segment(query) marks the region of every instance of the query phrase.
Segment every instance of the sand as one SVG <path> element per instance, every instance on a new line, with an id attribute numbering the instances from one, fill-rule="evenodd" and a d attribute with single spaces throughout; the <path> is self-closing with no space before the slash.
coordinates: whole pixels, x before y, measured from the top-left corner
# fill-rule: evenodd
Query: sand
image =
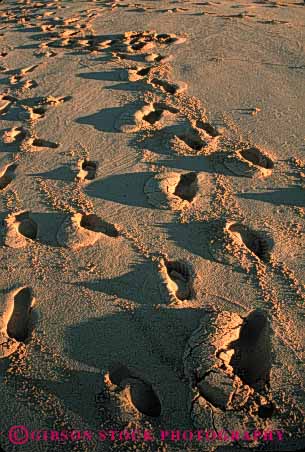
<path id="1" fill-rule="evenodd" d="M 135 4 L 124 1 L 13 0 L 0 3 L 0 192 L 1 196 L 0 289 L 0 446 L 5 451 L 66 451 L 153 450 L 157 451 L 301 450 L 305 447 L 304 338 L 304 260 L 305 190 L 304 128 L 305 106 L 304 73 L 305 4 L 300 0 L 143 1 Z M 7 433 L 13 425 L 24 425 L 29 430 L 101 430 L 146 429 L 156 432 L 155 441 L 101 441 L 96 433 L 91 441 L 30 441 L 21 446 L 12 444 Z M 284 440 L 194 441 L 161 441 L 158 431 L 195 430 L 284 431 Z"/>

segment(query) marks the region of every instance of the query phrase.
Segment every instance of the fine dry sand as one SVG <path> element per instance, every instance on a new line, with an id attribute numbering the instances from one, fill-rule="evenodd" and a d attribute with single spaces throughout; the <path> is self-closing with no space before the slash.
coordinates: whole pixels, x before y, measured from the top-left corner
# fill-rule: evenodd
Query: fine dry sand
<path id="1" fill-rule="evenodd" d="M 304 325 L 305 115 L 305 4 L 300 0 L 143 1 L 135 4 L 127 1 L 9 0 L 0 3 L 0 190 L 1 194 L 0 309 L 0 445 L 7 451 L 209 450 L 301 450 L 305 444 Z M 284 430 L 284 441 L 223 443 L 115 443 L 98 441 L 61 444 L 31 442 L 23 446 L 12 446 L 5 432 L 15 423 L 33 429 L 131 429 Z"/>

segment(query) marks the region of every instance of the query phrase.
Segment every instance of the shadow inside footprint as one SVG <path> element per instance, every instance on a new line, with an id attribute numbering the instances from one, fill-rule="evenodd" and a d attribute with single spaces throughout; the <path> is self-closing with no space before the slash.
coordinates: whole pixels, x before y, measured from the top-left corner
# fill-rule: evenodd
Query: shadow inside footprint
<path id="1" fill-rule="evenodd" d="M 265 312 L 258 309 L 251 312 L 245 320 L 241 328 L 238 340 L 233 343 L 234 354 L 229 364 L 233 367 L 235 374 L 239 376 L 244 383 L 258 390 L 264 388 L 265 385 L 269 383 L 271 366 L 271 351 L 270 334 L 271 334 L 269 322 Z"/>
<path id="2" fill-rule="evenodd" d="M 32 145 L 36 147 L 41 147 L 52 148 L 54 149 L 59 147 L 59 144 L 57 143 L 42 139 L 37 139 L 39 138 L 32 140 Z"/>
<path id="3" fill-rule="evenodd" d="M 240 155 L 246 160 L 257 166 L 261 167 L 265 169 L 273 169 L 274 165 L 273 161 L 268 157 L 262 153 L 261 153 L 259 149 L 258 149 L 254 147 L 246 149 L 240 151 Z"/>
<path id="4" fill-rule="evenodd" d="M 86 171 L 87 173 L 85 177 L 86 180 L 91 180 L 95 179 L 97 170 L 97 164 L 96 162 L 85 159 L 83 163 L 82 164 L 82 170 Z"/>
<path id="5" fill-rule="evenodd" d="M 128 368 L 127 366 L 120 364 L 115 365 L 117 366 L 113 366 L 109 373 L 109 377 L 111 382 L 126 390 L 130 402 L 138 411 L 145 415 L 152 417 L 158 417 L 161 413 L 161 404 L 159 399 L 151 384 L 146 382 L 139 377 L 134 375 Z"/>
<path id="6" fill-rule="evenodd" d="M 8 166 L 0 178 L 0 190 L 2 190 L 8 186 L 11 183 L 15 176 L 14 173 L 17 167 L 17 164 L 12 164 Z"/>
<path id="7" fill-rule="evenodd" d="M 266 263 L 270 261 L 270 249 L 271 247 L 267 241 L 267 240 L 260 236 L 243 225 L 235 223 L 229 226 L 228 230 L 237 240 L 242 241 L 245 246 L 261 260 Z"/>
<path id="8" fill-rule="evenodd" d="M 217 129 L 213 127 L 210 123 L 206 122 L 204 122 L 201 120 L 197 120 L 196 123 L 196 127 L 197 127 L 203 130 L 209 135 L 214 138 L 219 136 L 220 135 Z"/>
<path id="9" fill-rule="evenodd" d="M 83 215 L 81 220 L 80 222 L 80 226 L 91 231 L 103 233 L 111 237 L 116 237 L 120 236 L 118 231 L 114 225 L 103 220 L 101 218 L 94 214 L 89 214 L 87 215 Z"/>
<path id="10" fill-rule="evenodd" d="M 25 237 L 34 240 L 37 238 L 37 230 L 38 232 L 37 224 L 30 218 L 28 213 L 23 213 L 17 216 L 16 217 L 16 221 L 19 223 L 18 228 L 18 232 Z"/>
<path id="11" fill-rule="evenodd" d="M 176 261 L 166 261 L 164 262 L 167 272 L 168 276 L 173 282 L 176 288 L 175 295 L 177 299 L 182 301 L 191 299 L 193 294 L 192 293 L 192 287 L 190 271 L 188 267 L 184 262 Z"/>
<path id="12" fill-rule="evenodd" d="M 28 337 L 30 333 L 30 325 L 31 309 L 33 302 L 32 290 L 27 287 L 22 289 L 14 296 L 14 307 L 12 315 L 8 323 L 7 328 L 7 332 L 10 337 L 15 339 L 18 341 L 24 342 Z"/>
<path id="13" fill-rule="evenodd" d="M 202 149 L 205 145 L 204 141 L 200 138 L 199 134 L 194 131 L 191 131 L 191 132 L 179 135 L 176 136 L 181 140 L 188 146 L 192 149 L 198 151 Z"/>
<path id="14" fill-rule="evenodd" d="M 193 201 L 193 200 L 196 195 L 198 191 L 197 175 L 195 172 L 191 172 L 186 174 L 181 175 L 180 181 L 179 182 L 175 190 L 174 194 L 184 200 L 186 200 L 190 202 Z"/>

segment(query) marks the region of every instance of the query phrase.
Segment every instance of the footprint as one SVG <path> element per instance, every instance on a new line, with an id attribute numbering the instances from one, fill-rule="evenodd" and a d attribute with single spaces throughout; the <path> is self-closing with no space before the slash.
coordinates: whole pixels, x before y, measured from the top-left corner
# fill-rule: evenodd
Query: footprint
<path id="1" fill-rule="evenodd" d="M 197 173 L 193 172 L 189 172 L 191 173 L 182 174 L 180 178 L 180 180 L 177 186 L 176 187 L 174 194 L 175 195 L 186 201 L 191 202 L 193 201 L 195 197 L 198 192 L 198 186 Z"/>
<path id="2" fill-rule="evenodd" d="M 210 123 L 202 121 L 203 120 L 197 120 L 195 124 L 196 124 L 196 127 L 203 130 L 211 137 L 215 138 L 219 136 L 220 134 L 217 129 L 213 127 Z"/>
<path id="3" fill-rule="evenodd" d="M 164 56 L 160 54 L 156 53 L 149 53 L 144 57 L 145 61 L 150 62 L 164 63 L 167 62 L 171 61 L 173 58 L 173 56 L 172 55 Z"/>
<path id="4" fill-rule="evenodd" d="M 176 303 L 182 301 L 189 300 L 193 298 L 192 277 L 191 270 L 188 264 L 180 261 L 173 261 L 161 259 L 159 270 L 161 275 L 162 281 L 169 295 L 169 299 L 170 303 Z"/>
<path id="5" fill-rule="evenodd" d="M 45 117 L 46 110 L 44 107 L 38 106 L 36 107 L 30 107 L 30 119 L 33 120 L 41 119 Z"/>
<path id="6" fill-rule="evenodd" d="M 28 148 L 29 151 L 35 151 L 44 150 L 44 148 L 51 149 L 55 149 L 59 147 L 59 144 L 57 143 L 42 139 L 33 137 L 26 141 L 25 143 L 25 148 Z"/>
<path id="7" fill-rule="evenodd" d="M 156 36 L 156 40 L 157 40 L 159 44 L 181 44 L 185 42 L 187 38 L 183 36 L 180 36 L 180 37 L 174 34 L 159 34 Z"/>
<path id="8" fill-rule="evenodd" d="M 1 96 L 0 97 L 0 115 L 5 114 L 7 112 L 11 105 L 11 101 L 7 96 L 3 95 Z"/>
<path id="9" fill-rule="evenodd" d="M 18 290 L 14 297 L 14 307 L 12 315 L 7 325 L 7 332 L 10 337 L 15 339 L 20 342 L 24 342 L 28 338 L 30 331 L 30 319 L 31 313 L 35 300 L 33 296 L 32 291 L 29 287 L 25 287 Z"/>
<path id="10" fill-rule="evenodd" d="M 156 88 L 158 88 L 162 91 L 169 94 L 174 95 L 184 92 L 187 88 L 187 84 L 184 82 L 175 83 L 171 83 L 166 80 L 159 79 L 157 78 L 153 78 L 150 83 Z"/>
<path id="11" fill-rule="evenodd" d="M 196 173 L 190 173 L 184 174 L 172 172 L 156 174 L 147 181 L 144 187 L 144 192 L 148 199 L 149 204 L 162 209 L 181 210 L 190 206 L 198 192 L 198 182 Z"/>
<path id="12" fill-rule="evenodd" d="M 3 135 L 3 142 L 6 144 L 11 144 L 15 142 L 20 142 L 25 139 L 27 135 L 27 131 L 22 127 L 15 127 L 11 129 L 5 131 Z"/>
<path id="13" fill-rule="evenodd" d="M 91 180 L 95 179 L 98 166 L 97 162 L 85 159 L 80 161 L 79 161 L 78 165 L 79 169 L 79 171 L 77 175 L 77 178 L 81 180 Z"/>
<path id="14" fill-rule="evenodd" d="M 23 77 L 20 75 L 15 75 L 9 78 L 9 83 L 12 85 L 14 85 L 18 83 L 22 80 Z"/>
<path id="15" fill-rule="evenodd" d="M 28 89 L 33 89 L 37 87 L 38 85 L 38 83 L 34 80 L 26 80 L 23 84 L 21 88 L 22 91 L 24 91 Z"/>
<path id="16" fill-rule="evenodd" d="M 63 96 L 55 97 L 50 95 L 42 99 L 40 103 L 43 105 L 49 105 L 53 107 L 55 106 L 55 107 L 60 105 L 72 99 L 72 96 Z"/>
<path id="17" fill-rule="evenodd" d="M 247 227 L 241 224 L 235 223 L 228 223 L 226 229 L 235 242 L 240 245 L 244 245 L 247 249 L 262 261 L 268 263 L 270 259 L 271 246 L 266 239 L 262 237 L 257 233 L 251 230 Z"/>
<path id="18" fill-rule="evenodd" d="M 101 218 L 94 214 L 90 214 L 86 215 L 82 215 L 81 221 L 80 222 L 80 226 L 91 231 L 99 233 L 102 233 L 110 237 L 118 237 L 119 233 L 117 229 L 114 225 L 103 220 Z"/>
<path id="19" fill-rule="evenodd" d="M 235 374 L 231 362 L 234 351 L 232 347 L 239 339 L 244 319 L 237 314 L 225 311 L 217 312 L 212 309 L 204 311 L 199 327 L 194 332 L 189 340 L 185 350 L 184 359 L 184 371 L 195 392 L 199 392 L 199 397 L 191 410 L 197 425 L 204 423 L 204 416 L 209 424 L 209 410 L 219 409 L 218 415 L 221 416 L 220 409 L 226 413 L 225 421 L 231 426 L 232 418 L 237 428 L 240 421 L 239 412 L 248 401 L 251 395 L 251 390 L 247 384 L 243 384 L 242 380 Z"/>
<path id="20" fill-rule="evenodd" d="M 229 363 L 233 368 L 234 374 L 238 375 L 243 383 L 258 390 L 263 389 L 265 385 L 268 385 L 270 381 L 271 359 L 270 330 L 270 325 L 266 313 L 258 309 L 251 312 L 245 320 L 240 330 L 239 338 L 235 342 L 231 343 L 234 353 Z"/>
<path id="21" fill-rule="evenodd" d="M 178 109 L 168 106 L 165 104 L 152 103 L 154 104 L 151 104 L 151 109 L 148 113 L 143 115 L 142 119 L 152 125 L 153 125 L 159 122 L 166 112 L 174 113 L 178 113 Z"/>
<path id="22" fill-rule="evenodd" d="M 197 151 L 201 151 L 207 144 L 206 142 L 202 140 L 202 139 L 197 131 L 194 129 L 182 134 L 176 135 L 176 137 L 180 140 L 187 146 L 193 150 Z"/>
<path id="23" fill-rule="evenodd" d="M 18 248 L 25 247 L 29 242 L 29 240 L 36 240 L 38 232 L 38 227 L 36 223 L 30 216 L 30 212 L 22 212 L 18 214 L 12 214 L 7 217 L 4 221 L 4 244 L 9 247 L 14 248 Z"/>
<path id="24" fill-rule="evenodd" d="M 15 177 L 15 169 L 16 171 L 18 165 L 16 163 L 12 163 L 7 165 L 0 171 L 0 190 L 4 190 L 12 181 Z"/>
<path id="25" fill-rule="evenodd" d="M 119 236 L 119 232 L 116 226 L 103 220 L 95 214 L 86 214 L 76 213 L 71 217 L 67 218 L 60 227 L 57 234 L 57 240 L 60 245 L 63 246 L 74 249 L 92 245 L 103 236 L 107 236 L 112 238 L 116 238 Z"/>
<path id="26" fill-rule="evenodd" d="M 152 69 L 152 67 L 139 67 L 137 68 L 128 70 L 128 77 L 130 81 L 137 81 L 142 79 L 147 76 L 148 76 Z"/>
<path id="27" fill-rule="evenodd" d="M 237 151 L 229 156 L 224 160 L 224 165 L 234 174 L 240 176 L 245 176 L 250 177 L 254 176 L 261 177 L 267 177 L 271 175 L 274 167 L 274 162 L 267 154 L 257 147 L 250 147 Z"/>
<path id="28" fill-rule="evenodd" d="M 30 330 L 30 314 L 35 301 L 30 288 L 23 287 L 2 294 L 0 304 L 0 359 L 7 357 L 14 353 L 18 347 L 20 342 L 24 341 L 28 338 Z"/>
<path id="29" fill-rule="evenodd" d="M 118 364 L 110 370 L 109 375 L 110 382 L 115 385 L 120 387 L 122 391 L 122 396 L 139 412 L 147 416 L 154 417 L 159 417 L 161 414 L 161 403 L 158 396 L 150 383 L 147 382 L 130 371 L 126 365 Z"/>
<path id="30" fill-rule="evenodd" d="M 114 126 L 116 130 L 125 133 L 132 133 L 137 132 L 140 128 L 144 117 L 148 115 L 155 109 L 152 104 L 142 106 L 139 110 L 138 104 L 133 107 L 127 110 L 116 119 Z"/>

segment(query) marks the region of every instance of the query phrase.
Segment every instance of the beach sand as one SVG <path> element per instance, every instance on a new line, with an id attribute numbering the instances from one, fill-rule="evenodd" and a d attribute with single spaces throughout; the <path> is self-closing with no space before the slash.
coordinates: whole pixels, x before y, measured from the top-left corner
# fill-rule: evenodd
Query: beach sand
<path id="1" fill-rule="evenodd" d="M 13 0 L 0 3 L 0 190 L 1 194 L 0 301 L 0 444 L 4 451 L 79 451 L 140 450 L 159 451 L 300 450 L 305 446 L 304 337 L 305 113 L 304 71 L 305 5 L 301 0 L 144 1 L 135 4 L 124 1 Z M 23 425 L 30 431 L 45 431 L 145 429 L 156 432 L 155 441 L 101 441 L 96 433 L 90 441 L 47 441 L 31 439 L 24 445 L 14 444 L 8 433 L 13 425 Z M 163 442 L 158 431 L 283 431 L 284 438 L 230 441 L 173 441 L 169 435 Z"/>

